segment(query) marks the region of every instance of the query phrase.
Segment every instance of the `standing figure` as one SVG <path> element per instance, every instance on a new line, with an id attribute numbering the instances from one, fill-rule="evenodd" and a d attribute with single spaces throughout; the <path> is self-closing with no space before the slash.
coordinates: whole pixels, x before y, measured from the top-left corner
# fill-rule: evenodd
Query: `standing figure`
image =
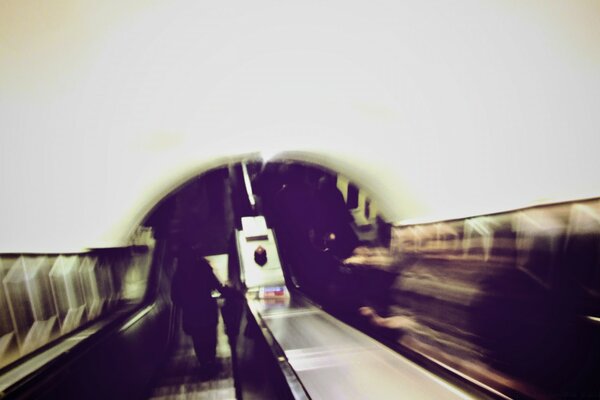
<path id="1" fill-rule="evenodd" d="M 315 200 L 318 205 L 315 230 L 315 234 L 318 239 L 322 241 L 322 245 L 333 256 L 339 259 L 344 259 L 350 256 L 359 243 L 359 239 L 352 227 L 354 219 L 348 209 L 345 201 L 343 195 L 337 187 L 333 176 L 325 175 L 319 179 L 315 193 Z"/>
<path id="2" fill-rule="evenodd" d="M 223 291 L 222 286 L 214 274 L 211 265 L 202 257 L 200 252 L 192 248 L 187 248 L 180 251 L 178 268 L 174 275 L 173 280 L 171 294 L 173 301 L 182 311 L 184 332 L 192 338 L 196 355 L 201 365 L 202 373 L 210 377 L 218 372 L 218 366 L 216 360 L 217 328 L 218 320 L 218 306 L 216 299 L 212 297 L 213 290 Z"/>

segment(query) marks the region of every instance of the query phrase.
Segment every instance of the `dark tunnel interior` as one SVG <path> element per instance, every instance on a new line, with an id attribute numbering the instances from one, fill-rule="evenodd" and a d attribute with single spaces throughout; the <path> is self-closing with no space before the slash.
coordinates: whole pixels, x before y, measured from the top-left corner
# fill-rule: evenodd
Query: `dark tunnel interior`
<path id="1" fill-rule="evenodd" d="M 200 244 L 207 255 L 231 251 L 231 232 L 244 215 L 264 215 L 268 225 L 274 229 L 288 285 L 301 291 L 331 314 L 412 358 L 432 367 L 443 365 L 511 396 L 543 397 L 550 393 L 594 392 L 598 390 L 600 343 L 597 320 L 585 316 L 598 314 L 598 246 L 599 230 L 577 232 L 566 204 L 470 219 L 408 227 L 391 226 L 378 215 L 365 219 L 355 218 L 360 188 L 350 183 L 343 194 L 336 184 L 339 175 L 320 166 L 292 161 L 258 162 L 245 164 L 252 186 L 252 199 L 248 199 L 241 164 L 211 171 L 185 186 L 159 208 L 149 221 L 157 233 L 176 245 L 189 240 Z M 537 228 L 541 221 L 561 219 L 565 227 L 555 232 Z M 364 217 L 371 201 L 367 199 L 359 213 Z"/>

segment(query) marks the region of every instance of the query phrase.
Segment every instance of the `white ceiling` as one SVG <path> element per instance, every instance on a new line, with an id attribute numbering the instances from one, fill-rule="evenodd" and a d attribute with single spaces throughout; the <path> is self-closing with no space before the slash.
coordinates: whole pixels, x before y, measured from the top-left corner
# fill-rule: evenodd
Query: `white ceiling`
<path id="1" fill-rule="evenodd" d="M 380 1 L 224 2 L 111 0 L 100 2 L 3 0 L 0 11 L 0 251 L 73 251 L 92 246 L 114 246 L 126 243 L 129 233 L 159 198 L 187 178 L 228 158 L 254 152 L 271 154 L 290 149 L 339 170 L 365 186 L 379 200 L 382 211 L 393 221 L 452 217 L 511 208 L 539 202 L 600 195 L 600 4 L 596 1 Z"/>

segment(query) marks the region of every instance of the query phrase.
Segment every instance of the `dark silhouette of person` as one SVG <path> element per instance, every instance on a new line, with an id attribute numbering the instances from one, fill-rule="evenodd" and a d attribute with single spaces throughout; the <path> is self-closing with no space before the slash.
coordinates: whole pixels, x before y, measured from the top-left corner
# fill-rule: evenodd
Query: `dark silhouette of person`
<path id="1" fill-rule="evenodd" d="M 283 260 L 292 273 L 295 280 L 303 290 L 319 301 L 324 293 L 323 283 L 326 281 L 327 269 L 323 262 L 322 250 L 314 246 L 311 237 L 311 233 L 314 229 L 316 222 L 316 204 L 312 189 L 306 181 L 303 168 L 298 165 L 289 165 L 283 170 L 286 174 L 284 178 L 286 183 L 282 187 L 275 195 L 274 202 L 274 223 L 281 255 Z"/>
<path id="2" fill-rule="evenodd" d="M 352 227 L 353 218 L 348 210 L 342 194 L 337 187 L 333 176 L 325 175 L 319 178 L 315 194 L 315 199 L 317 206 L 317 214 L 315 228 L 315 235 L 322 241 L 324 248 L 328 250 L 332 255 L 340 259 L 348 258 L 357 246 L 359 241 L 357 236 Z"/>
<path id="3" fill-rule="evenodd" d="M 178 268 L 173 278 L 171 295 L 174 303 L 182 310 L 183 328 L 184 332 L 192 338 L 196 355 L 202 369 L 202 373 L 210 376 L 219 371 L 216 359 L 217 329 L 218 319 L 218 306 L 216 299 L 212 297 L 212 291 L 217 290 L 223 293 L 223 287 L 215 275 L 209 263 L 203 258 L 198 250 L 190 247 L 180 249 Z"/>
<path id="4" fill-rule="evenodd" d="M 359 241 L 351 227 L 352 217 L 347 209 L 343 196 L 336 186 L 334 177 L 321 175 L 318 184 L 308 176 L 308 171 L 303 165 L 291 164 L 280 170 L 283 175 L 281 178 L 285 183 L 275 195 L 274 204 L 274 220 L 281 252 L 285 261 L 302 290 L 323 305 L 334 304 L 337 300 L 332 299 L 338 292 L 332 290 L 342 285 L 341 279 L 346 283 L 346 276 L 340 276 L 341 260 L 350 254 Z"/>

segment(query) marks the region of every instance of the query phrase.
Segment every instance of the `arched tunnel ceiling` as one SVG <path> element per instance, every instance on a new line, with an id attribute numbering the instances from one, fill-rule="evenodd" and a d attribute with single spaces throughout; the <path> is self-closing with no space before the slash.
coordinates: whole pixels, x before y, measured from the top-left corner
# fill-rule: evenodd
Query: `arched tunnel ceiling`
<path id="1" fill-rule="evenodd" d="M 6 1 L 0 3 L 0 147 L 1 159 L 0 252 L 60 252 L 96 246 L 121 246 L 146 209 L 183 179 L 236 155 L 258 152 L 300 151 L 353 178 L 374 193 L 389 220 L 455 217 L 528 205 L 533 203 L 599 195 L 600 92 L 600 7 L 596 1 L 463 1 L 365 2 L 351 1 L 281 3 L 270 1 L 201 4 L 193 1 L 107 1 L 96 4 L 71 1 Z"/>

